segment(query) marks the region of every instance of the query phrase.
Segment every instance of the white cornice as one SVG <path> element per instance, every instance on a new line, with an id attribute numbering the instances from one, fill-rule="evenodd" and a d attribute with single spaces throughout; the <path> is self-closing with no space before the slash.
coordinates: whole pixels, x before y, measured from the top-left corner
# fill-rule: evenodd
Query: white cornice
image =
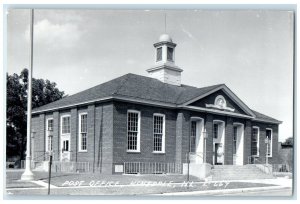
<path id="1" fill-rule="evenodd" d="M 139 99 L 135 98 L 131 98 L 124 96 L 115 96 L 111 97 L 106 97 L 88 101 L 80 103 L 76 103 L 59 107 L 60 108 L 50 108 L 37 111 L 32 111 L 32 114 L 36 114 L 48 112 L 52 111 L 56 111 L 75 107 L 80 106 L 92 104 L 98 102 L 104 102 L 114 100 L 126 102 L 131 102 L 139 104 L 150 105 L 161 107 L 163 107 L 173 109 L 182 109 L 195 111 L 211 113 L 221 115 L 227 115 L 235 117 L 251 119 L 251 120 L 259 122 L 263 122 L 275 124 L 280 124 L 283 122 L 279 121 L 277 122 L 268 120 L 258 119 L 252 116 L 224 111 L 205 108 L 193 106 L 190 106 L 176 105 L 172 103 L 161 102 L 150 100 Z"/>
<path id="2" fill-rule="evenodd" d="M 165 63 L 161 64 L 159 64 L 146 70 L 148 72 L 150 72 L 161 69 L 169 69 L 175 71 L 182 72 L 183 70 L 177 66 L 171 64 Z"/>
<path id="3" fill-rule="evenodd" d="M 233 112 L 234 112 L 235 109 L 227 107 L 223 107 L 213 104 L 205 104 L 207 108 L 216 108 L 222 110 L 227 110 Z"/>
<path id="4" fill-rule="evenodd" d="M 226 115 L 238 117 L 243 118 L 253 119 L 255 117 L 251 116 L 237 113 L 229 112 L 227 112 L 219 110 L 205 108 L 193 106 L 181 106 L 182 109 L 197 111 L 212 113 L 220 115 Z"/>

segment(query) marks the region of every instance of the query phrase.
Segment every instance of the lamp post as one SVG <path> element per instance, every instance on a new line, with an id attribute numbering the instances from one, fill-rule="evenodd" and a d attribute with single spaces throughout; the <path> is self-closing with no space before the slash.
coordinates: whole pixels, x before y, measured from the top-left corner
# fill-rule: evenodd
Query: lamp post
<path id="1" fill-rule="evenodd" d="M 265 144 L 267 145 L 266 154 L 266 165 L 268 165 L 268 158 L 269 144 L 269 138 L 265 138 Z"/>
<path id="2" fill-rule="evenodd" d="M 204 156 L 203 160 L 205 164 L 206 162 L 206 146 L 207 134 L 206 130 L 203 131 L 204 145 L 204 151 L 203 158 Z"/>
<path id="3" fill-rule="evenodd" d="M 52 144 L 53 132 L 52 130 L 48 130 L 48 139 L 49 137 L 48 143 L 49 159 L 49 170 L 48 185 L 48 195 L 50 194 L 50 190 L 51 174 L 52 158 L 53 157 Z"/>
<path id="4" fill-rule="evenodd" d="M 33 57 L 33 37 L 34 17 L 34 13 L 33 9 L 30 9 L 30 66 L 28 72 L 28 84 L 27 103 L 27 138 L 26 151 L 26 155 L 25 170 L 21 177 L 21 180 L 28 181 L 34 180 L 34 176 L 31 170 L 31 123 L 32 95 L 32 77 Z"/>

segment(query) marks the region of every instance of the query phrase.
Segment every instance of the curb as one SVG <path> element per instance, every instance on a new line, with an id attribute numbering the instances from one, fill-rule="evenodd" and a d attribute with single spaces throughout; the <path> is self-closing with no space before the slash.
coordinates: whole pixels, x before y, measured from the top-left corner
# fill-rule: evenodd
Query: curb
<path id="1" fill-rule="evenodd" d="M 291 187 L 276 186 L 273 186 L 269 187 L 262 187 L 246 188 L 232 189 L 214 190 L 201 191 L 183 192 L 171 193 L 153 194 L 154 195 L 158 195 L 156 196 L 162 195 L 171 196 L 190 195 L 211 195 L 228 193 L 232 193 L 251 192 L 268 190 L 275 190 L 284 189 L 288 189 Z M 222 196 L 221 194 L 220 196 Z"/>

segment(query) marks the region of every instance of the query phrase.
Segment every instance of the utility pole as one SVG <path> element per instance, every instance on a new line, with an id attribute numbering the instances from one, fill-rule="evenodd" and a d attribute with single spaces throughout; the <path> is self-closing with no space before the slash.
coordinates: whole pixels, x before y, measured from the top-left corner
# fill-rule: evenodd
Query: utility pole
<path id="1" fill-rule="evenodd" d="M 25 170 L 21 177 L 21 180 L 24 180 L 29 181 L 34 179 L 34 176 L 31 170 L 31 123 L 32 95 L 32 78 L 33 58 L 33 40 L 34 20 L 34 10 L 30 9 L 30 58 L 30 66 L 28 72 L 28 84 L 27 103 L 27 138 L 26 155 Z"/>

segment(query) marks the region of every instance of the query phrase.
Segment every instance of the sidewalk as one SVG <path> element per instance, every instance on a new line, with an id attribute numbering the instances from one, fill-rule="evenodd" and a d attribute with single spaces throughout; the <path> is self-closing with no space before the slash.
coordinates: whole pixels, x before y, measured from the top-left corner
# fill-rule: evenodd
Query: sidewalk
<path id="1" fill-rule="evenodd" d="M 219 196 L 223 196 L 227 194 L 230 194 L 235 195 L 233 194 L 241 195 L 241 193 L 245 193 L 244 194 L 257 192 L 258 196 L 260 191 L 261 192 L 271 192 L 274 190 L 286 190 L 290 190 L 290 194 L 291 192 L 292 194 L 292 179 L 282 178 L 278 178 L 276 179 L 267 179 L 247 180 L 239 180 L 239 182 L 257 183 L 261 184 L 270 185 L 272 186 L 267 186 L 263 187 L 259 186 L 248 188 L 223 189 L 209 190 L 200 191 L 180 192 L 165 193 L 162 195 L 169 196 L 199 196 L 203 195 L 207 196 L 211 195 L 212 196 L 216 195 Z M 278 194 L 274 196 L 286 196 L 286 193 L 283 195 Z M 236 182 L 234 181 L 229 181 L 232 182 Z M 291 196 L 291 194 L 290 195 L 287 196 Z"/>

